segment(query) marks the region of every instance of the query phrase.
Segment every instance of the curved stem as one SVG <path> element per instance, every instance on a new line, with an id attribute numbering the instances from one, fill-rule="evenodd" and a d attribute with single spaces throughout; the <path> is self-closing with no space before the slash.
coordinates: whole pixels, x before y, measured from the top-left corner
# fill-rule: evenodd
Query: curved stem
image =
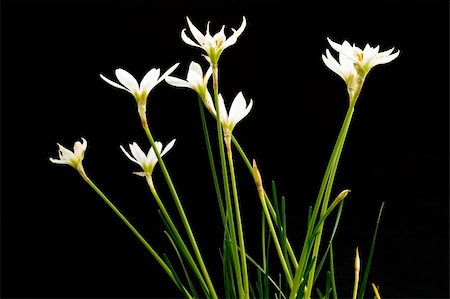
<path id="1" fill-rule="evenodd" d="M 174 283 L 178 286 L 178 283 L 172 271 L 158 254 L 146 240 L 119 210 L 95 184 L 86 174 L 83 168 L 79 166 L 78 171 L 81 176 L 88 184 L 104 201 L 114 212 L 125 224 L 133 233 L 145 247 L 155 259 L 158 263 L 168 275 Z M 183 286 L 183 292 L 189 296 L 189 298 L 193 298 Z"/>
<path id="2" fill-rule="evenodd" d="M 203 290 L 207 290 L 208 289 L 204 279 L 200 271 L 184 241 L 179 233 L 168 212 L 160 198 L 155 188 L 151 175 L 146 174 L 146 180 L 151 192 L 155 199 L 162 213 L 174 235 L 177 241 L 177 244 L 182 247 L 179 248 L 184 255 L 187 261 L 192 269 L 195 273 L 198 278 Z"/>
<path id="3" fill-rule="evenodd" d="M 156 155 L 162 171 L 168 186 L 171 193 L 180 216 L 188 236 L 201 269 L 209 289 L 211 293 L 212 298 L 216 299 L 218 297 L 205 264 L 196 240 L 183 207 L 180 199 L 170 176 L 163 160 L 162 159 L 149 128 L 145 112 L 140 114 L 142 124 L 150 143 L 153 148 Z"/>

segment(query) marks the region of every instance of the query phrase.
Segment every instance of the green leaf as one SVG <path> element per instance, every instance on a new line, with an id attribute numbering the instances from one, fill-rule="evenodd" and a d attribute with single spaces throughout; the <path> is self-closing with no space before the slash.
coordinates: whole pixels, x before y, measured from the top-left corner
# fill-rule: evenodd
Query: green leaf
<path id="1" fill-rule="evenodd" d="M 378 215 L 378 216 L 373 236 L 369 254 L 363 277 L 359 290 L 358 299 L 363 299 L 364 297 L 365 289 L 367 282 L 370 269 L 373 256 L 376 239 L 379 225 L 381 218 L 382 213 L 384 206 L 385 202 L 382 202 Z"/>

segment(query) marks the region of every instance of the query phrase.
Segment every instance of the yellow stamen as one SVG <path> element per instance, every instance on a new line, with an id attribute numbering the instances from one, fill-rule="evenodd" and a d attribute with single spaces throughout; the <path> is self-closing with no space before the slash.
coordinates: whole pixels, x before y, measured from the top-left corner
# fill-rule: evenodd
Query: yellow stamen
<path id="1" fill-rule="evenodd" d="M 362 62 L 363 58 L 363 52 L 357 54 L 357 58 L 359 62 Z"/>

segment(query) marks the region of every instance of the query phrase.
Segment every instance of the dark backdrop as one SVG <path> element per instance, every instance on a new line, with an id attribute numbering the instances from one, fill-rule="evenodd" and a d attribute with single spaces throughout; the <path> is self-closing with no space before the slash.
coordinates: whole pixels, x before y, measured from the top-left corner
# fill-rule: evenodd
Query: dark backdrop
<path id="1" fill-rule="evenodd" d="M 384 49 L 395 47 L 401 50 L 400 57 L 388 65 L 378 66 L 370 72 L 358 103 L 337 176 L 335 193 L 345 188 L 351 189 L 335 241 L 338 292 L 344 297 L 351 297 L 354 249 L 359 246 L 364 266 L 378 211 L 382 202 L 386 203 L 380 227 L 369 281 L 378 284 L 384 298 L 445 298 L 449 297 L 448 186 L 448 62 L 448 1 L 310 1 L 306 2 L 256 1 L 203 2 L 199 1 L 103 1 L 1 1 L 1 293 L 2 297 L 176 297 L 180 294 L 145 249 L 96 194 L 84 183 L 72 168 L 52 165 L 47 158 L 57 156 L 56 141 L 70 148 L 83 135 L 89 143 L 84 164 L 89 175 L 142 232 L 158 250 L 170 252 L 154 202 L 143 180 L 131 174 L 139 169 L 120 152 L 119 145 L 136 141 L 147 147 L 131 95 L 111 87 L 99 78 L 99 72 L 113 79 L 116 67 L 125 68 L 140 79 L 150 68 L 159 67 L 164 71 L 176 62 L 182 62 L 174 74 L 184 78 L 190 61 L 195 60 L 206 66 L 200 51 L 184 44 L 179 37 L 187 15 L 203 32 L 208 19 L 215 34 L 222 24 L 237 28 L 245 14 L 248 26 L 236 45 L 224 51 L 220 65 L 221 91 L 229 103 L 240 90 L 255 101 L 253 111 L 235 128 L 235 134 L 251 158 L 257 158 L 266 184 L 275 179 L 280 194 L 287 196 L 288 234 L 297 249 L 302 241 L 307 207 L 313 203 L 347 106 L 344 81 L 324 66 L 320 56 L 328 46 L 326 36 L 340 42 L 346 39 L 363 47 L 367 41 Z M 215 280 L 220 281 L 219 247 L 221 235 L 218 209 L 212 191 L 195 93 L 184 89 L 176 89 L 162 82 L 150 95 L 147 115 L 156 139 L 165 142 L 177 137 L 177 144 L 165 158 Z M 260 208 L 251 178 L 236 153 L 239 187 L 242 193 L 243 220 L 251 254 L 258 256 Z M 154 175 L 157 187 L 169 204 L 170 198 L 158 168 Z"/>

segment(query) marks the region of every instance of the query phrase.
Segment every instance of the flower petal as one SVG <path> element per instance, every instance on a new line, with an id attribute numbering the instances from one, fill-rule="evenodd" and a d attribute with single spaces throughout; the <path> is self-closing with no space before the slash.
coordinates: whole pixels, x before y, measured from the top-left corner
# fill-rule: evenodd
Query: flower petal
<path id="1" fill-rule="evenodd" d="M 242 119 L 241 115 L 243 114 L 246 108 L 246 102 L 242 92 L 239 92 L 236 96 L 231 106 L 229 111 L 228 122 L 233 126 L 241 119 Z"/>
<path id="2" fill-rule="evenodd" d="M 223 43 L 223 49 L 224 49 L 236 43 L 237 39 L 243 32 L 247 24 L 245 16 L 243 16 L 243 20 L 238 30 L 231 29 L 235 32 Z"/>
<path id="3" fill-rule="evenodd" d="M 160 70 L 155 68 L 154 68 L 147 72 L 147 73 L 142 80 L 140 84 L 139 92 L 142 93 L 145 91 L 147 93 L 149 93 L 152 88 L 156 85 L 160 74 Z"/>
<path id="4" fill-rule="evenodd" d="M 130 144 L 130 150 L 135 159 L 139 165 L 143 166 L 144 162 L 145 164 L 146 157 L 145 153 L 142 150 L 135 141 L 133 144 Z"/>
<path id="5" fill-rule="evenodd" d="M 122 69 L 117 69 L 115 73 L 117 78 L 121 84 L 127 88 L 132 94 L 140 92 L 139 91 L 139 85 L 135 78 L 129 73 L 126 71 Z"/>
<path id="6" fill-rule="evenodd" d="M 122 150 L 127 157 L 132 161 L 138 164 L 139 165 L 141 164 L 134 158 L 124 149 L 122 145 L 120 145 L 121 150 Z"/>
<path id="7" fill-rule="evenodd" d="M 180 63 L 176 63 L 171 67 L 159 78 L 157 83 L 161 82 L 162 81 L 168 76 L 178 67 Z"/>
<path id="8" fill-rule="evenodd" d="M 167 144 L 161 153 L 161 156 L 165 155 L 173 146 L 176 140 L 177 139 L 173 139 L 172 141 Z"/>
<path id="9" fill-rule="evenodd" d="M 228 126 L 229 122 L 228 121 L 228 113 L 227 113 L 225 105 L 224 100 L 221 94 L 219 94 L 218 97 L 219 103 L 219 107 L 220 119 L 223 125 L 224 125 Z M 216 114 L 217 116 L 217 113 Z"/>
<path id="10" fill-rule="evenodd" d="M 100 76 L 104 81 L 117 88 L 122 89 L 126 91 L 131 92 L 128 89 L 121 85 L 105 77 L 104 75 L 100 74 Z"/>
<path id="11" fill-rule="evenodd" d="M 165 78 L 165 81 L 169 84 L 176 87 L 182 87 L 191 88 L 192 90 L 192 86 L 186 81 L 175 77 L 169 76 Z"/>
<path id="12" fill-rule="evenodd" d="M 190 30 L 193 36 L 196 40 L 198 44 L 198 45 L 202 46 L 204 42 L 205 37 L 192 23 L 188 17 L 186 17 L 187 22 Z"/>
<path id="13" fill-rule="evenodd" d="M 192 46 L 200 48 L 202 48 L 202 47 L 193 41 L 187 36 L 185 32 L 186 30 L 187 29 L 183 29 L 181 33 L 181 37 L 184 42 L 189 45 Z"/>

